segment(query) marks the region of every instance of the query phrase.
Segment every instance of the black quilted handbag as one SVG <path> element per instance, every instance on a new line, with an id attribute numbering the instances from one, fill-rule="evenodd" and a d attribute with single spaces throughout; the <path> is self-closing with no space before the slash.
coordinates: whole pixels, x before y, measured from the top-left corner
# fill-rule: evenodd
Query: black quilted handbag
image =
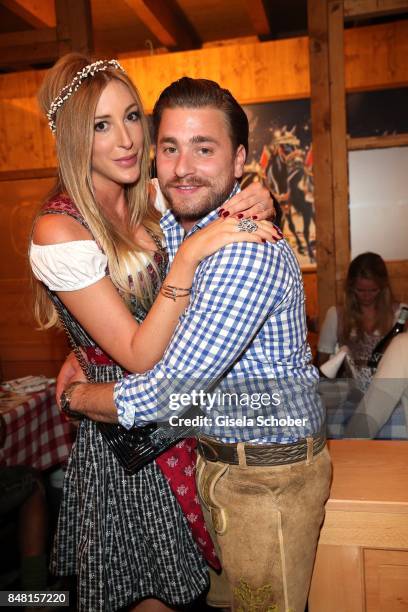
<path id="1" fill-rule="evenodd" d="M 158 456 L 185 436 L 180 430 L 176 432 L 170 428 L 158 427 L 156 423 L 149 424 L 143 427 L 135 427 L 127 429 L 118 424 L 110 424 L 97 422 L 97 427 L 109 447 L 125 471 L 129 474 L 133 474 L 152 461 Z"/>

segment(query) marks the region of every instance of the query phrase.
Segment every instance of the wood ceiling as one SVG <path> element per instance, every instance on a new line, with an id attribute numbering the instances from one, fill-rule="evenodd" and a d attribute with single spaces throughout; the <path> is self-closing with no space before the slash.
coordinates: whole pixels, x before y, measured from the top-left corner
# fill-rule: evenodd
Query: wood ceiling
<path id="1" fill-rule="evenodd" d="M 240 40 L 250 42 L 303 35 L 307 33 L 307 0 L 0 0 L 0 71 L 4 72 L 48 66 L 60 55 L 71 49 L 90 51 L 97 57 L 115 57 L 193 49 Z M 406 0 L 392 0 L 399 18 L 406 17 Z M 360 5 L 369 0 L 344 0 L 349 7 Z M 375 0 L 386 4 L 391 0 Z"/>

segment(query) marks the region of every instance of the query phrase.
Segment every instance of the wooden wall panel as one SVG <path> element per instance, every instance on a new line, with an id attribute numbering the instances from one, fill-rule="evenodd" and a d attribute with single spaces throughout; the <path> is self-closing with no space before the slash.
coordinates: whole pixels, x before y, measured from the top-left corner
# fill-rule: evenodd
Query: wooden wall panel
<path id="1" fill-rule="evenodd" d="M 206 48 L 201 50 L 123 59 L 123 64 L 140 89 L 146 110 L 150 112 L 161 89 L 173 80 L 185 75 L 210 78 L 229 88 L 241 103 L 247 103 L 305 97 L 309 96 L 309 73 L 308 38 L 303 37 L 279 41 Z M 45 120 L 40 116 L 35 97 L 44 73 L 40 71 L 0 75 L 0 171 L 55 167 L 53 138 L 49 131 Z M 348 30 L 345 37 L 346 71 L 346 89 L 361 90 L 382 87 L 393 87 L 408 83 L 408 69 L 406 61 L 408 50 L 408 21 L 391 24 Z"/>
<path id="2" fill-rule="evenodd" d="M 405 550 L 376 550 L 368 549 L 364 551 L 364 558 L 366 601 L 366 612 L 375 612 L 382 610 L 389 612 L 404 612 L 408 606 L 408 552 Z"/>
<path id="3" fill-rule="evenodd" d="M 7 379 L 30 374 L 44 374 L 55 376 L 63 359 L 69 350 L 63 335 L 55 331 L 37 331 L 32 311 L 31 287 L 27 253 L 31 225 L 36 211 L 54 181 L 50 177 L 42 179 L 28 180 L 0 181 L 0 233 L 2 237 L 0 252 L 0 354 L 1 378 Z"/>
<path id="4" fill-rule="evenodd" d="M 146 110 L 150 112 L 157 97 L 165 85 L 184 75 L 195 77 L 212 78 L 231 90 L 242 104 L 274 100 L 306 97 L 310 95 L 308 44 L 307 36 L 278 41 L 210 48 L 187 52 L 135 58 L 121 61 L 140 89 Z M 408 22 L 398 22 L 391 24 L 352 29 L 345 32 L 345 78 L 347 90 L 360 90 L 399 86 L 408 83 L 408 69 L 406 59 L 408 48 Z"/>
<path id="5" fill-rule="evenodd" d="M 403 261 L 399 261 L 387 262 L 387 268 L 390 276 L 391 286 L 396 300 L 400 302 L 408 303 L 408 260 Z"/>
<path id="6" fill-rule="evenodd" d="M 314 165 L 314 205 L 316 213 L 316 259 L 319 272 L 317 277 L 320 323 L 323 314 L 329 307 L 338 302 L 334 280 L 341 260 L 335 237 L 348 237 L 348 230 L 342 234 L 342 226 L 338 227 L 338 213 L 343 212 L 348 222 L 347 191 L 347 178 L 344 182 L 344 175 L 347 171 L 346 162 L 344 69 L 342 4 L 331 0 L 308 0 L 308 26 L 310 41 L 310 67 L 312 92 L 311 101 L 311 111 Z M 335 204 L 340 204 L 338 211 Z M 344 197 L 346 198 L 344 211 Z"/>
<path id="7" fill-rule="evenodd" d="M 364 612 L 363 600 L 364 596 L 361 575 L 363 571 L 363 555 L 358 546 L 337 546 L 319 544 L 314 565 L 312 582 L 308 601 L 309 611 L 314 612 L 337 612 L 347 610 L 347 612 Z"/>
<path id="8" fill-rule="evenodd" d="M 159 94 L 166 85 L 184 75 L 214 79 L 230 90 L 242 104 L 272 100 L 304 97 L 308 95 L 309 85 L 307 46 L 307 38 L 296 38 L 282 41 L 241 45 L 230 45 L 222 47 L 215 47 L 181 53 L 167 54 L 123 60 L 123 64 L 140 89 L 146 110 L 151 111 Z"/>
<path id="9" fill-rule="evenodd" d="M 36 95 L 44 75 L 44 72 L 32 71 L 31 72 L 15 73 L 0 77 L 0 171 L 23 169 L 47 168 L 55 165 L 53 138 L 47 126 L 46 120 L 42 117 L 37 104 Z"/>
<path id="10" fill-rule="evenodd" d="M 402 21 L 376 26 L 349 29 L 345 31 L 345 66 L 346 90 L 350 91 L 375 89 L 387 87 L 392 81 L 393 87 L 406 86 L 408 81 L 408 65 L 407 61 L 408 49 L 408 21 Z"/>

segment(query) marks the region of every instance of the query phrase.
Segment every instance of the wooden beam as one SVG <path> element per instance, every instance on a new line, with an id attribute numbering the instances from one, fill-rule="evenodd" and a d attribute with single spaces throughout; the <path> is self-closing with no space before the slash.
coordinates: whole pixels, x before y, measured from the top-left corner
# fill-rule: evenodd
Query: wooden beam
<path id="1" fill-rule="evenodd" d="M 247 9 L 247 12 L 252 23 L 255 33 L 261 38 L 268 36 L 270 33 L 270 24 L 265 10 L 264 5 L 262 0 L 245 0 L 245 4 Z"/>
<path id="2" fill-rule="evenodd" d="M 348 159 L 346 139 L 347 135 L 345 73 L 344 28 L 344 20 L 343 3 L 336 0 L 329 0 L 328 13 L 328 27 L 330 86 L 331 130 L 333 199 L 334 219 L 334 237 L 336 248 L 336 279 L 345 279 L 350 261 L 350 235 L 348 185 Z M 337 295 L 337 304 L 343 296 Z"/>
<path id="3" fill-rule="evenodd" d="M 356 150 L 369 149 L 384 148 L 404 146 L 408 146 L 408 133 L 403 133 L 401 134 L 367 137 L 352 138 L 348 137 L 347 142 L 347 146 L 348 150 Z"/>
<path id="4" fill-rule="evenodd" d="M 41 168 L 21 170 L 7 171 L 0 171 L 0 182 L 5 181 L 21 180 L 25 180 L 46 178 L 57 177 L 57 167 L 51 167 L 49 168 Z"/>
<path id="5" fill-rule="evenodd" d="M 54 0 L 2 0 L 2 5 L 27 22 L 27 24 L 36 28 L 52 28 L 56 26 L 56 20 Z"/>
<path id="6" fill-rule="evenodd" d="M 239 46 L 251 44 L 251 45 L 255 45 L 259 43 L 258 36 L 253 35 L 253 36 L 242 37 L 231 39 L 222 39 L 211 41 L 204 42 L 202 45 L 202 49 L 206 49 L 216 47 L 222 47 L 234 45 L 234 46 L 239 45 Z"/>
<path id="7" fill-rule="evenodd" d="M 57 40 L 56 29 L 48 28 L 44 30 L 34 30 L 4 34 L 0 35 L 0 66 L 17 68 L 42 62 L 48 62 L 53 61 L 58 58 L 58 44 Z"/>
<path id="8" fill-rule="evenodd" d="M 197 48 L 201 43 L 196 33 L 184 14 L 174 0 L 124 0 L 129 7 L 135 12 L 138 17 L 158 40 L 163 45 L 168 48 L 182 50 L 186 49 Z"/>
<path id="9" fill-rule="evenodd" d="M 59 56 L 71 51 L 76 51 L 88 55 L 92 54 L 93 48 L 91 5 L 90 0 L 55 0 L 55 4 L 57 23 L 57 35 L 59 43 Z"/>
<path id="10" fill-rule="evenodd" d="M 313 147 L 314 201 L 316 213 L 316 239 L 317 279 L 319 314 L 319 328 L 328 308 L 336 303 L 334 225 L 331 145 L 330 124 L 331 119 L 329 82 L 330 76 L 328 50 L 328 19 L 327 8 L 325 0 L 308 0 L 308 19 L 310 71 L 312 138 Z"/>
<path id="11" fill-rule="evenodd" d="M 316 213 L 317 259 L 317 275 L 319 314 L 320 324 L 329 307 L 341 301 L 336 280 L 338 276 L 342 276 L 349 261 L 349 236 L 348 217 L 346 131 L 344 74 L 343 25 L 343 3 L 338 0 L 308 0 L 308 20 L 310 55 L 311 103 L 314 187 L 314 197 Z"/>
<path id="12" fill-rule="evenodd" d="M 408 0 L 344 0 L 344 14 L 345 18 L 356 17 L 369 17 L 382 15 L 396 13 L 408 10 Z"/>
<path id="13" fill-rule="evenodd" d="M 48 28 L 41 30 L 30 30 L 0 34 L 0 48 L 14 47 L 19 46 L 25 46 L 35 44 L 48 43 L 57 41 L 56 29 Z"/>

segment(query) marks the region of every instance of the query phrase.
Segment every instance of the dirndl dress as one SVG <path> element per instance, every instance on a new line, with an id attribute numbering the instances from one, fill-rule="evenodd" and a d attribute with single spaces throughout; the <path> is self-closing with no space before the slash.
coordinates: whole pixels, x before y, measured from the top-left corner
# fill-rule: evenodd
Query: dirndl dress
<path id="1" fill-rule="evenodd" d="M 57 575 L 77 575 L 78 612 L 112 612 L 146 598 L 156 598 L 173 607 L 188 605 L 207 590 L 209 582 L 207 567 L 203 554 L 217 568 L 218 563 L 211 541 L 206 530 L 195 489 L 194 475 L 195 465 L 194 439 L 183 440 L 132 476 L 126 473 L 104 440 L 94 421 L 85 418 L 80 423 L 76 439 L 70 455 L 64 480 L 61 506 L 50 564 L 51 572 Z M 110 382 L 119 379 L 124 373 L 120 367 L 109 359 L 63 305 L 56 294 L 48 291 L 69 335 L 87 353 L 92 380 L 96 382 Z M 44 205 L 42 214 L 56 213 L 69 214 L 86 226 L 78 211 L 67 198 L 61 197 Z M 147 314 L 134 302 L 132 310 L 138 322 Z"/>

